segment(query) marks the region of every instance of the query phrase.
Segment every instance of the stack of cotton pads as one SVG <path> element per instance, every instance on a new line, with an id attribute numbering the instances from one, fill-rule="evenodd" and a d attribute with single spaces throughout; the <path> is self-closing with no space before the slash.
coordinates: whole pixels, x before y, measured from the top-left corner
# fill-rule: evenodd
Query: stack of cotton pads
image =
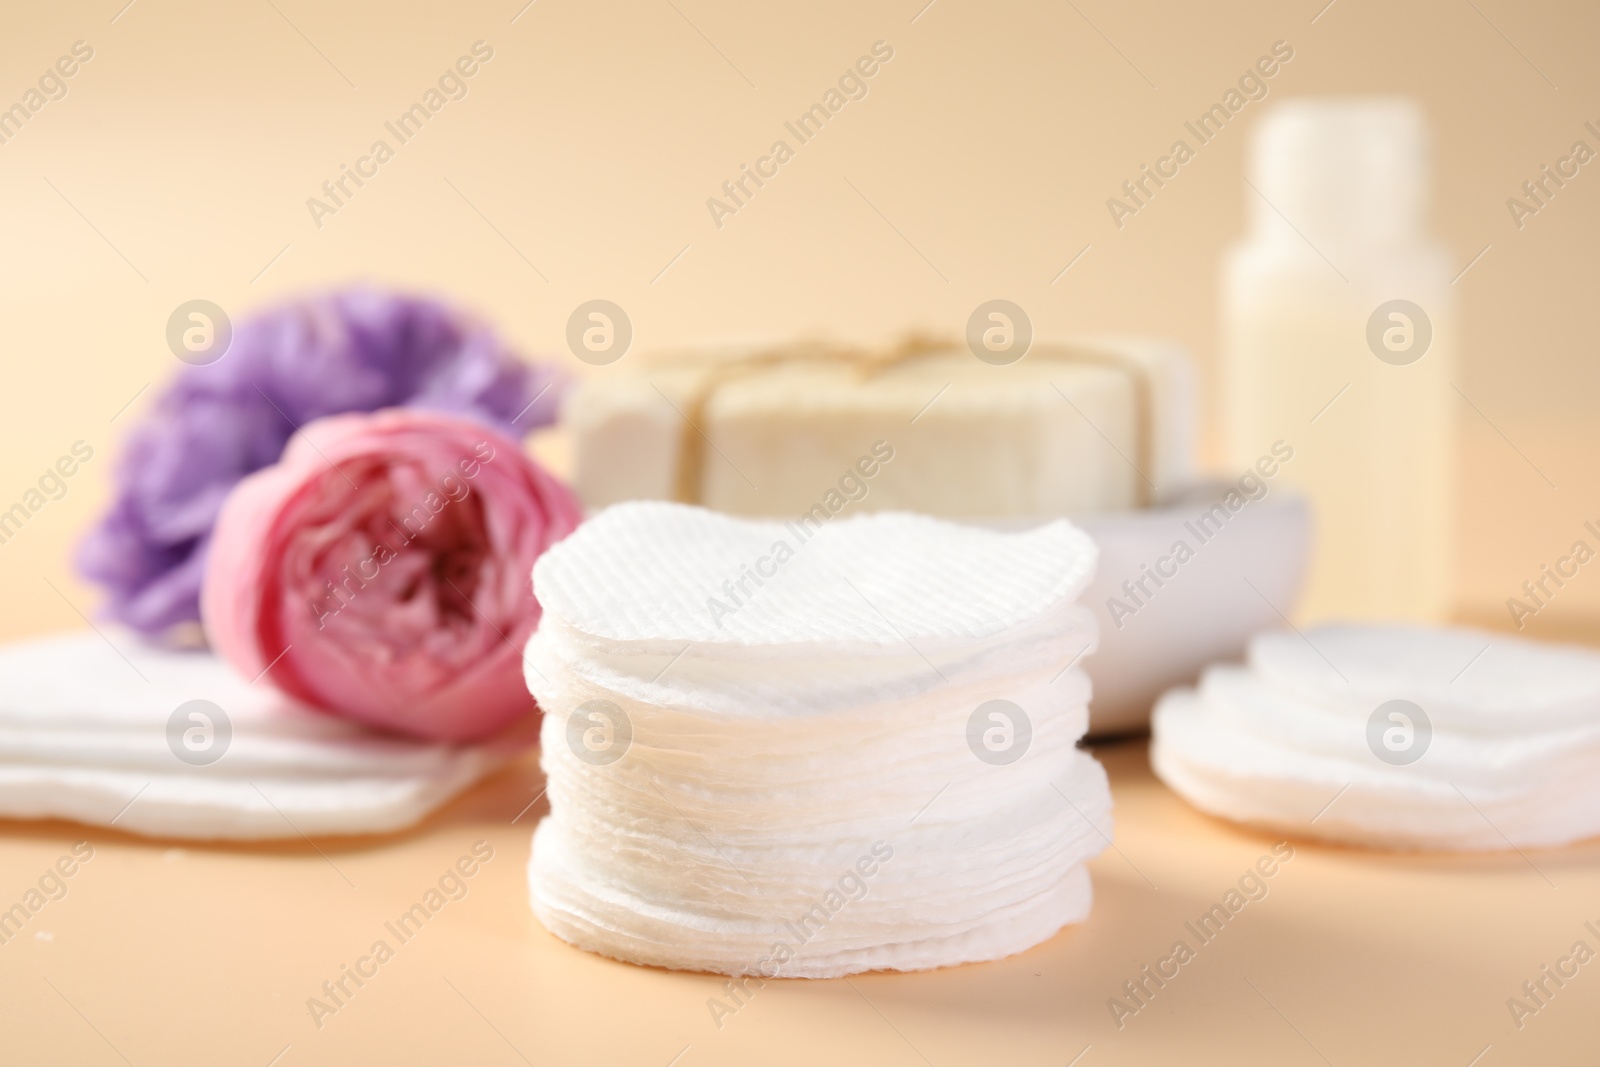
<path id="1" fill-rule="evenodd" d="M 527 678 L 546 713 L 541 744 L 552 810 L 536 831 L 530 868 L 531 905 L 546 928 L 582 948 L 636 963 L 766 977 L 829 977 L 875 969 L 912 970 L 1002 957 L 1030 947 L 1087 915 L 1091 893 L 1084 863 L 1108 844 L 1110 796 L 1102 767 L 1075 746 L 1087 727 L 1088 682 L 1076 662 L 1094 646 L 1094 618 L 1074 601 L 1091 577 L 1096 551 L 1087 536 L 1063 520 L 1019 535 L 998 533 L 897 513 L 792 523 L 748 521 L 676 503 L 632 503 L 605 510 L 539 560 L 533 580 L 545 613 L 526 654 Z"/>
<path id="2" fill-rule="evenodd" d="M 118 633 L 117 646 L 93 631 L 0 646 L 0 818 L 64 818 L 155 836 L 204 839 L 262 839 L 379 832 L 407 827 L 493 769 L 530 741 L 508 737 L 472 748 L 387 739 L 357 725 L 300 707 L 264 685 L 252 685 L 208 653 L 159 651 Z"/>
<path id="3" fill-rule="evenodd" d="M 1234 820 L 1305 836 L 1390 848 L 1482 850 L 1559 845 L 1600 833 L 1600 653 L 1469 630 L 1366 626 L 1324 626 L 1307 632 L 1262 634 L 1251 643 L 1247 666 L 1208 669 L 1197 690 L 1174 690 L 1163 697 L 1155 712 L 1152 763 L 1163 780 L 1198 808 Z"/>

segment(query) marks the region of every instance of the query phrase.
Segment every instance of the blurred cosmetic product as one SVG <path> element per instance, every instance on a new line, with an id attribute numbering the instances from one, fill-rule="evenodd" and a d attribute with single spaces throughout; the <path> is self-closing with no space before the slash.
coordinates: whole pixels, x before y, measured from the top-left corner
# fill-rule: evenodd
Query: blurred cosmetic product
<path id="1" fill-rule="evenodd" d="M 1227 444 L 1232 465 L 1245 464 L 1275 440 L 1292 441 L 1297 455 L 1282 477 L 1310 498 L 1314 511 L 1317 548 L 1302 614 L 1420 620 L 1443 618 L 1451 606 L 1454 483 L 1452 421 L 1457 340 L 1449 256 L 1424 228 L 1429 195 L 1428 130 L 1418 104 L 1401 98 L 1329 98 L 1284 101 L 1255 128 L 1246 189 L 1250 234 L 1228 254 L 1223 272 L 1222 359 Z"/>

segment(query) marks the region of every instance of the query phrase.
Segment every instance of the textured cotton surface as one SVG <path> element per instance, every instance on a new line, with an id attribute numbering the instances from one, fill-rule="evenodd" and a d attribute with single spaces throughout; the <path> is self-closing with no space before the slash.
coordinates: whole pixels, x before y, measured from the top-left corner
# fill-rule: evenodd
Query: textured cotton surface
<path id="1" fill-rule="evenodd" d="M 1286 689 L 1342 705 L 1365 717 L 1375 703 L 1398 697 L 1414 700 L 1452 729 L 1503 736 L 1600 721 L 1600 653 L 1577 647 L 1541 643 L 1465 628 L 1331 625 L 1319 627 L 1310 644 L 1294 633 L 1265 634 L 1252 641 L 1248 659 L 1252 669 Z"/>
<path id="2" fill-rule="evenodd" d="M 114 644 L 93 631 L 52 636 L 0 647 L 0 817 L 67 819 L 155 836 L 206 839 L 263 839 L 392 831 L 412 824 L 511 757 L 522 744 L 512 735 L 476 747 L 424 744 L 377 735 L 357 725 L 304 709 L 266 687 L 252 685 L 211 654 L 160 650 L 119 633 Z M 231 733 L 222 756 L 206 766 L 179 759 L 169 743 L 169 721 L 181 706 L 192 700 L 210 701 L 224 713 Z M 180 715 L 180 731 L 191 723 Z"/>
<path id="3" fill-rule="evenodd" d="M 1340 625 L 1319 627 L 1303 634 L 1261 634 L 1251 645 L 1247 666 L 1208 669 L 1196 690 L 1175 690 L 1163 697 L 1155 712 L 1152 763 L 1162 779 L 1202 810 L 1247 823 L 1350 843 L 1403 849 L 1488 850 L 1558 845 L 1600 834 L 1600 653 L 1469 630 Z M 1426 748 L 1414 762 L 1395 765 L 1377 757 L 1369 739 L 1368 722 L 1380 705 L 1398 698 L 1420 706 L 1432 728 Z"/>
<path id="4" fill-rule="evenodd" d="M 992 637 L 1074 600 L 1092 578 L 1096 550 L 1086 534 L 1067 522 L 1053 522 L 1023 533 L 1007 535 L 905 513 L 878 513 L 823 523 L 750 521 L 671 502 L 639 502 L 606 509 L 580 527 L 563 551 L 547 553 L 535 567 L 535 593 L 543 606 L 575 630 L 599 640 L 645 645 L 669 641 L 675 653 L 686 641 L 720 648 L 747 645 L 778 649 L 796 645 L 848 646 L 850 652 L 903 654 L 908 640 L 922 650 Z M 765 558 L 774 559 L 779 542 L 788 546 L 792 559 L 768 565 L 775 577 L 747 581 L 748 596 L 727 590 Z M 734 610 L 720 617 L 709 603 L 712 599 Z"/>
<path id="5" fill-rule="evenodd" d="M 820 529 L 719 625 L 705 601 L 791 530 L 678 505 L 650 503 L 610 508 L 551 550 L 535 569 L 535 589 L 546 611 L 525 655 L 527 681 L 546 713 L 540 741 L 552 812 L 537 829 L 529 871 L 532 908 L 546 928 L 580 947 L 635 963 L 769 977 L 828 977 L 874 969 L 913 970 L 1000 957 L 1024 950 L 1087 915 L 1092 894 L 1084 864 L 1110 842 L 1110 794 L 1102 768 L 1075 746 L 1087 728 L 1088 681 L 1077 663 L 1095 644 L 1093 618 L 1071 602 L 1093 573 L 1093 543 L 1064 521 L 1027 534 L 997 534 L 894 513 L 834 522 Z M 974 709 L 996 699 L 1022 708 L 1031 733 L 1019 759 L 999 765 L 979 758 L 967 737 Z M 615 760 L 597 761 L 578 739 L 599 700 L 624 718 L 629 741 Z"/>

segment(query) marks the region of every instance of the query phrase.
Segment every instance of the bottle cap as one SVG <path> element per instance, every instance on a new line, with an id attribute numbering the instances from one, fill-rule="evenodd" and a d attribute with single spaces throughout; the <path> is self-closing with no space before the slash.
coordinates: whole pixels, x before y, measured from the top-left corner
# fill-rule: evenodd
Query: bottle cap
<path id="1" fill-rule="evenodd" d="M 1314 244 L 1384 243 L 1421 234 L 1427 205 L 1429 172 L 1428 128 L 1422 110 L 1414 100 L 1400 97 L 1330 98 L 1289 99 L 1269 111 L 1254 129 L 1249 177 L 1256 190 L 1246 189 L 1256 235 L 1298 240 L 1295 231 Z"/>

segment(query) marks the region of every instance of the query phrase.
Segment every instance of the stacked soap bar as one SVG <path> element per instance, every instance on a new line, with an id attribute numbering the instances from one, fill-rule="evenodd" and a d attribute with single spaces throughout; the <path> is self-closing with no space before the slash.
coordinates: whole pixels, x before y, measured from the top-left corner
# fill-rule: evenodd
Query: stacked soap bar
<path id="1" fill-rule="evenodd" d="M 1163 343 L 1092 339 L 1068 344 L 1035 343 L 1018 363 L 1001 367 L 982 362 L 963 346 L 946 345 L 888 360 L 874 350 L 839 359 L 839 351 L 726 346 L 620 363 L 583 381 L 567 399 L 563 417 L 575 440 L 575 488 L 589 509 L 633 499 L 677 499 L 744 516 L 789 517 L 823 507 L 862 510 L 904 509 L 948 517 L 993 519 L 1085 515 L 1157 502 L 1191 482 L 1195 398 L 1192 369 L 1182 350 Z"/>
<path id="2" fill-rule="evenodd" d="M 300 707 L 265 686 L 251 685 L 210 653 L 159 651 L 121 633 L 115 646 L 97 632 L 50 636 L 0 648 L 0 818 L 66 818 L 152 836 L 201 839 L 262 839 L 391 831 L 412 824 L 532 742 L 507 735 L 491 744 L 463 747 L 389 739 L 354 724 Z"/>
<path id="3" fill-rule="evenodd" d="M 1096 549 L 1082 532 L 1062 520 L 1020 535 L 995 533 L 904 514 L 873 515 L 814 525 L 741 520 L 694 507 L 658 502 L 620 505 L 600 513 L 539 560 L 533 578 L 545 614 L 525 656 L 527 679 L 546 714 L 541 747 L 552 810 L 535 834 L 529 878 L 533 910 L 548 930 L 582 948 L 640 964 L 769 977 L 826 977 L 876 969 L 913 970 L 1000 957 L 1026 949 L 1088 914 L 1091 884 L 1083 864 L 1109 843 L 1109 793 L 1104 771 L 1075 745 L 1086 729 L 1089 688 L 1078 662 L 1095 641 L 1093 616 L 1073 602 L 1091 577 Z"/>
<path id="4" fill-rule="evenodd" d="M 1300 634 L 1271 633 L 1252 641 L 1246 667 L 1213 667 L 1196 690 L 1173 690 L 1154 711 L 1152 762 L 1161 779 L 1199 808 L 1227 818 L 1304 836 L 1401 849 L 1488 850 L 1559 845 L 1600 833 L 1600 653 L 1469 630 L 1365 626 L 1325 626 Z"/>

